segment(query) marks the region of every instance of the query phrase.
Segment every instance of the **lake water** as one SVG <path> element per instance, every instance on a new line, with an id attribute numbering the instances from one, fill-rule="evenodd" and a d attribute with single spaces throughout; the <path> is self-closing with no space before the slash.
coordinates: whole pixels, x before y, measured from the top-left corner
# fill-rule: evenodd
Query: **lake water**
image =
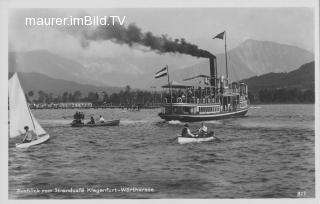
<path id="1" fill-rule="evenodd" d="M 250 109 L 246 117 L 206 122 L 207 127 L 215 132 L 222 142 L 215 142 L 197 143 L 181 145 L 174 139 L 181 131 L 183 124 L 177 121 L 164 122 L 157 116 L 158 110 L 143 110 L 139 112 L 116 109 L 90 109 L 82 111 L 88 116 L 92 114 L 96 116 L 103 115 L 105 119 L 121 119 L 120 127 L 75 128 L 69 127 L 74 110 L 33 110 L 35 116 L 46 131 L 50 134 L 51 138 L 47 143 L 27 149 L 17 149 L 13 146 L 17 140 L 9 140 L 9 199 L 23 199 L 108 198 L 278 198 L 315 197 L 315 158 L 314 105 L 259 105 Z M 190 123 L 191 130 L 199 127 L 201 123 Z"/>

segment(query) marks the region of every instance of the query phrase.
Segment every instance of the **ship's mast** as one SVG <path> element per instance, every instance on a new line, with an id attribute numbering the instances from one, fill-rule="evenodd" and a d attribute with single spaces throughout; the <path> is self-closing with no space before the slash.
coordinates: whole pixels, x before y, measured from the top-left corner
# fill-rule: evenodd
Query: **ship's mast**
<path id="1" fill-rule="evenodd" d="M 225 54 L 226 68 L 226 77 L 228 83 L 228 64 L 227 55 L 227 51 L 226 38 L 227 38 L 226 31 L 224 31 L 225 33 L 225 37 L 224 35 L 225 41 Z"/>
<path id="2" fill-rule="evenodd" d="M 168 82 L 170 94 L 170 98 L 171 108 L 171 113 L 173 109 L 172 102 L 172 89 L 170 81 L 169 70 L 168 65 L 166 65 L 167 69 Z"/>

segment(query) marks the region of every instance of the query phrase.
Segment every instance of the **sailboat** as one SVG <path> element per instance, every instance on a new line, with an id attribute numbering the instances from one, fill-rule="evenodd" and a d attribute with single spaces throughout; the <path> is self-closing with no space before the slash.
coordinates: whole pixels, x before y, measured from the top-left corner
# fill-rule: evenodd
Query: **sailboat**
<path id="1" fill-rule="evenodd" d="M 17 73 L 15 73 L 9 80 L 9 137 L 12 138 L 17 137 L 22 135 L 25 133 L 24 129 L 25 125 L 29 127 L 29 131 L 33 131 L 39 138 L 28 143 L 17 143 L 16 146 L 18 148 L 25 148 L 36 145 L 40 144 L 46 141 L 50 138 L 49 134 L 43 129 L 34 116 L 30 110 L 26 100 L 25 95 L 20 83 Z"/>

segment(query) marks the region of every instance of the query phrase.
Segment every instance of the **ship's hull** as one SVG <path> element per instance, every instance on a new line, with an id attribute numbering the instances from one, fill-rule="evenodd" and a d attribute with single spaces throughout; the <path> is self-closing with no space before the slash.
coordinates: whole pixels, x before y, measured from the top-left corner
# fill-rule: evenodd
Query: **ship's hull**
<path id="1" fill-rule="evenodd" d="M 200 121 L 217 120 L 230 118 L 235 117 L 241 117 L 245 115 L 248 112 L 249 108 L 245 108 L 240 110 L 228 112 L 224 112 L 213 114 L 200 114 L 196 115 L 188 114 L 190 115 L 174 114 L 165 114 L 159 113 L 159 116 L 163 119 L 168 121 L 173 120 L 178 120 L 184 122 L 195 122 Z"/>

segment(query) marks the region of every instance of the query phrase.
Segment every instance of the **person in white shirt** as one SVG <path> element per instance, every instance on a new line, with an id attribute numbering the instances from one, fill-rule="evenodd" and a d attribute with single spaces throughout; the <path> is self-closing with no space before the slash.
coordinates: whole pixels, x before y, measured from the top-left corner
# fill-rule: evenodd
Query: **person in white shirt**
<path id="1" fill-rule="evenodd" d="M 208 132 L 208 128 L 204 125 L 203 121 L 199 130 L 199 136 L 203 136 L 207 134 Z"/>
<path id="2" fill-rule="evenodd" d="M 99 121 L 100 123 L 104 123 L 105 121 L 105 119 L 100 115 Z"/>

